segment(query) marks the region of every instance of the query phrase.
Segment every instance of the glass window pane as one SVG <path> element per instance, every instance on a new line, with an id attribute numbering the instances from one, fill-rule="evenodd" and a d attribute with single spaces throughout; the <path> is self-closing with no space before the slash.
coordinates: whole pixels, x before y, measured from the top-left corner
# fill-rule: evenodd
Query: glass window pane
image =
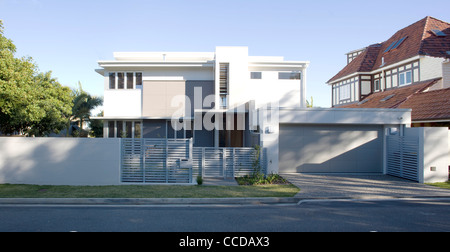
<path id="1" fill-rule="evenodd" d="M 406 74 L 402 73 L 400 74 L 399 75 L 399 85 L 401 85 L 405 84 L 405 75 Z"/>
<path id="2" fill-rule="evenodd" d="M 141 138 L 141 123 L 139 122 L 135 122 L 134 133 L 134 138 Z"/>
<path id="3" fill-rule="evenodd" d="M 115 73 L 109 73 L 109 89 L 115 89 Z"/>
<path id="4" fill-rule="evenodd" d="M 117 73 L 118 79 L 118 89 L 124 89 L 124 73 Z"/>
<path id="5" fill-rule="evenodd" d="M 127 73 L 127 89 L 133 89 L 133 73 Z"/>
<path id="6" fill-rule="evenodd" d="M 411 83 L 412 82 L 412 78 L 411 71 L 407 71 L 409 72 L 406 72 L 406 83 Z"/>
<path id="7" fill-rule="evenodd" d="M 115 125 L 114 121 L 108 121 L 108 137 L 110 138 L 114 138 L 115 129 Z"/>
<path id="8" fill-rule="evenodd" d="M 125 132 L 126 138 L 131 138 L 132 136 L 132 122 L 130 121 L 126 121 L 126 127 L 125 131 L 126 130 Z"/>
<path id="9" fill-rule="evenodd" d="M 124 136 L 123 132 L 124 134 L 123 129 L 123 121 L 117 121 L 117 137 L 120 138 L 124 137 L 123 134 Z"/>
<path id="10" fill-rule="evenodd" d="M 136 85 L 142 85 L 142 73 L 138 72 L 136 74 Z"/>
<path id="11" fill-rule="evenodd" d="M 251 79 L 262 79 L 262 73 L 260 72 L 251 72 Z"/>
<path id="12" fill-rule="evenodd" d="M 300 73 L 292 72 L 279 72 L 279 79 L 299 79 L 301 78 L 301 74 Z"/>

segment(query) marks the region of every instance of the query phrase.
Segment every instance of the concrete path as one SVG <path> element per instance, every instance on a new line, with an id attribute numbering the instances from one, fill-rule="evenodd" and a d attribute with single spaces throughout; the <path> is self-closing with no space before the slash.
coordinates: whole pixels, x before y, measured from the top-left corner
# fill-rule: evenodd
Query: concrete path
<path id="1" fill-rule="evenodd" d="M 300 188 L 302 190 L 294 197 L 302 199 L 346 199 L 353 198 L 357 199 L 372 198 L 388 198 L 443 197 L 450 197 L 450 190 L 427 185 L 386 175 L 349 175 L 327 174 L 280 174 L 286 179 Z"/>

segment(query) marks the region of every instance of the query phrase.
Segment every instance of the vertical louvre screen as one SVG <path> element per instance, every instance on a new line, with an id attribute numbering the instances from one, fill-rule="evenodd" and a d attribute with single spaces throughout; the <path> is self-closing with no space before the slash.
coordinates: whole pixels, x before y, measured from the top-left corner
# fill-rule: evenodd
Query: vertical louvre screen
<path id="1" fill-rule="evenodd" d="M 228 77 L 229 67 L 229 63 L 220 63 L 220 94 L 228 94 Z"/>
<path id="2" fill-rule="evenodd" d="M 121 181 L 131 183 L 192 183 L 192 167 L 186 168 L 181 166 L 181 160 L 188 160 L 191 141 L 188 139 L 122 139 L 122 154 Z"/>
<path id="3" fill-rule="evenodd" d="M 419 180 L 418 176 L 418 172 L 419 166 L 418 159 L 419 145 L 417 137 L 413 137 L 399 136 L 396 135 L 392 136 L 387 136 L 387 174 L 390 175 L 403 178 L 410 180 L 417 181 Z"/>

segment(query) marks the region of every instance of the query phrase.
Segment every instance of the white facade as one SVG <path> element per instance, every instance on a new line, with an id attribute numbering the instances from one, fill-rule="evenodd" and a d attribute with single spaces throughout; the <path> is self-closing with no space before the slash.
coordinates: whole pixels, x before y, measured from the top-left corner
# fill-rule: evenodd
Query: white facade
<path id="1" fill-rule="evenodd" d="M 181 118 L 185 121 L 203 121 L 205 113 L 227 114 L 225 121 L 240 120 L 233 117 L 239 114 L 247 122 L 244 128 L 244 133 L 235 133 L 242 139 L 240 145 L 250 145 L 250 126 L 257 128 L 258 120 L 248 123 L 250 119 L 258 118 L 251 112 L 267 106 L 301 108 L 306 107 L 306 72 L 309 62 L 305 61 L 284 61 L 284 57 L 248 56 L 248 47 L 216 47 L 215 52 L 115 52 L 113 61 L 98 61 L 100 69 L 95 70 L 104 77 L 104 118 L 104 137 L 120 137 L 128 121 L 133 133 L 127 137 L 148 137 L 145 127 L 149 128 L 151 123 L 156 120 L 169 120 L 173 118 Z M 214 146 L 219 146 L 222 123 L 217 120 L 213 123 L 216 130 L 210 135 L 214 137 Z M 169 136 L 170 126 L 166 126 L 165 134 L 161 134 L 162 130 L 157 135 Z M 163 121 L 157 122 L 164 125 Z"/>
<path id="2" fill-rule="evenodd" d="M 281 107 L 305 107 L 306 72 L 309 62 L 305 61 L 284 61 L 283 57 L 260 57 L 248 56 L 248 47 L 217 47 L 215 52 L 211 53 L 203 52 L 129 52 L 114 52 L 114 61 L 99 61 L 99 66 L 103 68 L 95 70 L 104 76 L 105 102 L 104 106 L 105 118 L 112 117 L 140 117 L 141 109 L 138 105 L 141 101 L 139 96 L 142 92 L 142 88 L 133 83 L 133 91 L 126 88 L 121 89 L 117 88 L 111 89 L 109 85 L 109 74 L 118 72 L 129 73 L 141 72 L 143 81 L 192 80 L 210 80 L 215 81 L 215 96 L 216 110 L 220 101 L 219 92 L 220 88 L 219 84 L 220 78 L 219 63 L 229 63 L 228 89 L 229 101 L 228 108 L 232 108 L 248 102 L 254 99 L 257 106 L 273 102 L 279 102 Z M 280 79 L 279 73 L 300 73 L 300 79 Z M 260 73 L 260 79 L 251 78 L 252 73 Z M 116 103 L 125 103 L 130 105 L 122 107 Z"/>

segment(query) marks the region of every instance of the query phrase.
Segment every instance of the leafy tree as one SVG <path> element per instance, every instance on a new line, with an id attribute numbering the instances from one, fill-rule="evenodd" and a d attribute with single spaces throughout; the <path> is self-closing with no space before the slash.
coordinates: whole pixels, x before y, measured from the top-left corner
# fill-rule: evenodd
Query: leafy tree
<path id="1" fill-rule="evenodd" d="M 36 64 L 33 62 L 31 57 L 14 58 L 16 48 L 11 40 L 3 36 L 3 24 L 0 19 L 0 131 L 7 134 L 11 134 L 15 132 L 32 135 L 40 136 L 45 135 L 51 132 L 58 132 L 63 129 L 67 121 L 66 117 L 70 116 L 70 109 L 72 105 L 70 95 L 70 89 L 62 86 L 55 79 L 51 77 L 51 72 L 43 73 L 38 73 Z"/>
<path id="2" fill-rule="evenodd" d="M 72 116 L 72 120 L 79 120 L 80 124 L 80 129 L 84 128 L 83 127 L 83 121 L 90 121 L 90 115 L 91 111 L 98 106 L 102 105 L 103 101 L 101 97 L 92 96 L 88 93 L 82 89 L 82 83 L 78 82 L 79 88 L 73 91 L 73 95 L 74 99 L 73 98 Z"/>
<path id="3" fill-rule="evenodd" d="M 103 137 L 103 120 L 90 120 L 90 126 L 91 130 L 90 134 L 95 137 Z M 101 111 L 101 112 L 96 115 L 103 118 L 104 112 L 105 111 Z"/>

